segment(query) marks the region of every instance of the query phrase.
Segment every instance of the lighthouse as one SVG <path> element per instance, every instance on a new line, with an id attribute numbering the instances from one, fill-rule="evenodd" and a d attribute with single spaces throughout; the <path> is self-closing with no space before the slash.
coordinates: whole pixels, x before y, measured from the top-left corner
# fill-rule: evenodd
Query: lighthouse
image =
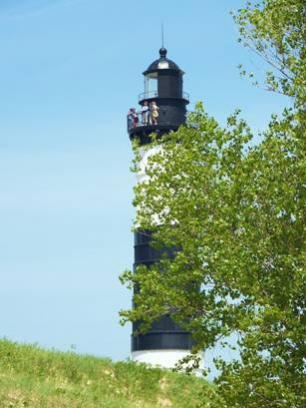
<path id="1" fill-rule="evenodd" d="M 186 120 L 186 107 L 189 102 L 189 96 L 183 90 L 183 72 L 176 63 L 167 57 L 167 51 L 163 46 L 159 51 L 159 58 L 152 62 L 144 73 L 144 92 L 139 95 L 138 102 L 140 106 L 138 110 L 131 108 L 128 115 L 128 132 L 131 140 L 138 139 L 141 148 L 145 146 L 139 168 L 144 169 L 147 158 L 150 153 L 150 134 L 154 132 L 160 137 L 172 131 L 176 131 Z M 144 334 L 137 334 L 138 323 L 133 323 L 131 342 L 132 360 L 166 368 L 173 368 L 177 362 L 188 355 L 192 347 L 191 335 L 180 327 L 168 315 L 153 323 L 149 331 Z M 141 264 L 149 266 L 160 260 L 163 251 L 154 249 L 151 245 L 151 235 L 149 231 L 136 231 L 134 238 L 134 269 Z M 138 173 L 138 181 L 142 181 L 145 174 Z"/>

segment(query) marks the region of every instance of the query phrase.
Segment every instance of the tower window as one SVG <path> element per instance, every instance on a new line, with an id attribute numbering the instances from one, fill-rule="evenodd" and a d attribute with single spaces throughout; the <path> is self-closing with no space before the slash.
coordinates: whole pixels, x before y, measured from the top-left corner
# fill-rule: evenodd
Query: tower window
<path id="1" fill-rule="evenodd" d="M 166 61 L 162 61 L 158 63 L 158 68 L 161 69 L 168 69 L 169 67 L 169 63 Z"/>

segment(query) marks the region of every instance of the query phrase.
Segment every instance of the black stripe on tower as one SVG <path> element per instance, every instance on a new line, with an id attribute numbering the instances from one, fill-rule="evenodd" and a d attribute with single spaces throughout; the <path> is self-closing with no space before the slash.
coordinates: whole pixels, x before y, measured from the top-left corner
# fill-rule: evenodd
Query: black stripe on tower
<path id="1" fill-rule="evenodd" d="M 190 350 L 192 346 L 192 341 L 190 333 L 181 329 L 171 318 L 170 316 L 165 316 L 153 323 L 149 331 L 145 334 L 135 334 L 138 329 L 140 324 L 136 322 L 133 324 L 132 345 L 132 351 L 147 350 L 179 349 Z M 150 245 L 152 240 L 151 234 L 148 232 L 135 232 L 135 243 L 134 247 L 135 253 L 135 259 L 134 268 L 142 264 L 149 266 L 161 259 L 162 254 L 166 252 L 171 256 L 171 250 L 156 250 Z"/>

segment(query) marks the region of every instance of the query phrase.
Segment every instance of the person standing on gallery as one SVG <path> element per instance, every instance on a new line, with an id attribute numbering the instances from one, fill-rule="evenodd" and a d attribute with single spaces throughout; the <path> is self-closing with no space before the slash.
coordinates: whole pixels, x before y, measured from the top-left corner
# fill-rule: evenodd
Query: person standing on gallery
<path id="1" fill-rule="evenodd" d="M 157 125 L 158 124 L 158 120 L 157 120 L 159 116 L 159 108 L 156 103 L 155 101 L 152 101 L 150 106 L 150 110 L 152 123 L 153 125 Z"/>
<path id="2" fill-rule="evenodd" d="M 144 125 L 148 125 L 149 117 L 149 108 L 148 103 L 149 102 L 145 101 L 141 109 L 142 120 L 142 124 Z"/>

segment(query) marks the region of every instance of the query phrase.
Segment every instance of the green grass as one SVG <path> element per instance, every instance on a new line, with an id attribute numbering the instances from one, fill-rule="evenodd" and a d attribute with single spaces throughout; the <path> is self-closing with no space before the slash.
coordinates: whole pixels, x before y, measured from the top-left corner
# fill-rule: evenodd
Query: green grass
<path id="1" fill-rule="evenodd" d="M 0 340 L 0 408 L 18 407 L 42 408 L 46 407 L 63 408 L 89 408 L 93 407 L 110 408 L 124 408 L 128 407 L 143 408 L 168 407 L 181 408 L 209 407 L 209 396 L 212 387 L 206 381 L 190 376 L 158 369 L 150 369 L 143 365 L 136 364 L 132 362 L 121 362 L 115 363 L 107 359 L 78 355 L 71 352 L 65 353 L 45 350 L 32 345 L 21 345 L 5 340 Z"/>

